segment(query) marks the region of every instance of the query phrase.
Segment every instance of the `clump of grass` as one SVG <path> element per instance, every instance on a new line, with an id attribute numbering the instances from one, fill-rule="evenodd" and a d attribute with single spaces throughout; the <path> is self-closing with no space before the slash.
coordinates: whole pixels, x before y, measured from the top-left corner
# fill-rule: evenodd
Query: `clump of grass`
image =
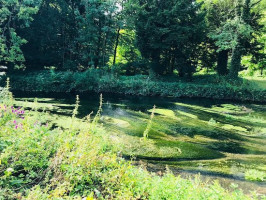
<path id="1" fill-rule="evenodd" d="M 146 139 L 147 139 L 150 131 L 152 127 L 152 122 L 154 117 L 155 109 L 156 111 L 156 106 L 154 105 L 151 113 L 150 118 L 148 122 L 147 126 L 144 132 L 143 133 L 143 138 Z"/>

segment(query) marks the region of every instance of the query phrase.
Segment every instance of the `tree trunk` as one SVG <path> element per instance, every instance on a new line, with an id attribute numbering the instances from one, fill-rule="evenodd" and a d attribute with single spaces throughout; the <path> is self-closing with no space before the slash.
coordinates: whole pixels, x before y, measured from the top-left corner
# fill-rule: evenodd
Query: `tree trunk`
<path id="1" fill-rule="evenodd" d="M 241 55 L 242 57 L 241 49 L 239 45 L 238 45 L 233 49 L 232 56 L 232 57 L 230 69 L 230 77 L 235 78 L 239 77 L 238 76 L 238 73 L 240 69 L 241 63 Z"/>
<path id="2" fill-rule="evenodd" d="M 101 47 L 101 42 L 103 37 L 102 36 L 102 23 L 100 19 L 99 23 L 98 28 L 98 40 L 97 44 L 96 57 L 94 61 L 94 65 L 95 69 L 98 68 L 99 65 L 103 63 L 100 63 Z"/>
<path id="3" fill-rule="evenodd" d="M 217 72 L 218 74 L 224 76 L 225 74 L 226 76 L 228 72 L 227 68 L 228 60 L 228 50 L 223 50 L 218 53 L 217 68 Z"/>
<path id="4" fill-rule="evenodd" d="M 116 64 L 116 60 L 117 50 L 119 42 L 120 30 L 120 26 L 117 31 L 116 40 L 114 52 L 113 63 L 114 66 Z"/>
<path id="5" fill-rule="evenodd" d="M 175 56 L 176 55 L 172 54 L 171 63 L 170 73 L 173 74 L 174 70 L 175 62 Z"/>
<path id="6" fill-rule="evenodd" d="M 162 71 L 160 63 L 160 50 L 156 49 L 155 51 L 154 49 L 151 55 L 151 60 L 152 60 L 151 65 L 151 69 L 156 75 L 160 75 L 163 73 L 161 73 Z"/>

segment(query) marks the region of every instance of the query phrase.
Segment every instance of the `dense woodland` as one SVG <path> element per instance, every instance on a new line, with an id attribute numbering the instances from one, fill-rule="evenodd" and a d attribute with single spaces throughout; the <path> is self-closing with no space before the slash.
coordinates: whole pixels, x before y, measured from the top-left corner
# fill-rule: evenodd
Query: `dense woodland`
<path id="1" fill-rule="evenodd" d="M 266 0 L 0 0 L 0 200 L 101 200 L 105 199 L 132 200 L 222 200 L 265 200 L 266 160 Z"/>
<path id="2" fill-rule="evenodd" d="M 233 78 L 238 77 L 238 72 L 247 68 L 252 71 L 259 70 L 262 76 L 266 63 L 266 56 L 265 52 L 266 36 L 265 15 L 266 1 L 260 0 L 155 0 L 1 0 L 0 7 L 0 64 L 8 67 L 8 72 L 33 71 L 47 69 L 55 69 L 59 71 L 85 71 L 90 68 L 103 69 L 109 71 L 115 70 L 121 74 L 128 75 L 142 74 L 165 75 L 177 74 L 181 77 L 186 77 L 190 80 L 193 74 L 201 70 L 210 71 L 215 71 L 220 75 L 228 75 Z"/>

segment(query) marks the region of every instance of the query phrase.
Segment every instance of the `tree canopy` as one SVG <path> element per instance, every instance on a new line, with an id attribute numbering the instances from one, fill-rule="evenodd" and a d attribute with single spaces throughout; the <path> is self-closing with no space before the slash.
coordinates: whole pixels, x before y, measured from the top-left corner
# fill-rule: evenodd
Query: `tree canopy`
<path id="1" fill-rule="evenodd" d="M 126 69 L 127 73 L 153 73 L 159 75 L 172 74 L 176 71 L 181 77 L 185 76 L 191 78 L 194 72 L 202 68 L 215 69 L 219 75 L 229 75 L 234 78 L 238 76 L 238 72 L 243 68 L 243 63 L 253 68 L 262 70 L 265 66 L 265 10 L 265 3 L 260 0 L 169 0 L 162 1 L 152 0 L 35 0 L 5 0 L 0 2 L 0 64 L 9 66 L 9 69 L 18 68 L 29 70 L 34 70 L 52 67 L 59 70 L 84 71 L 90 68 L 111 68 L 118 65 L 121 69 Z"/>

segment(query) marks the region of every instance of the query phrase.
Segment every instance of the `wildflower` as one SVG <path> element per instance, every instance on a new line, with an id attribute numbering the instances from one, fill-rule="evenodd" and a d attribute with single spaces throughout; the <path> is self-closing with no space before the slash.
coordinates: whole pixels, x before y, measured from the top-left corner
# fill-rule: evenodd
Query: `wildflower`
<path id="1" fill-rule="evenodd" d="M 23 124 L 21 123 L 20 123 L 16 125 L 15 128 L 16 129 L 21 128 L 22 129 L 23 128 Z"/>

